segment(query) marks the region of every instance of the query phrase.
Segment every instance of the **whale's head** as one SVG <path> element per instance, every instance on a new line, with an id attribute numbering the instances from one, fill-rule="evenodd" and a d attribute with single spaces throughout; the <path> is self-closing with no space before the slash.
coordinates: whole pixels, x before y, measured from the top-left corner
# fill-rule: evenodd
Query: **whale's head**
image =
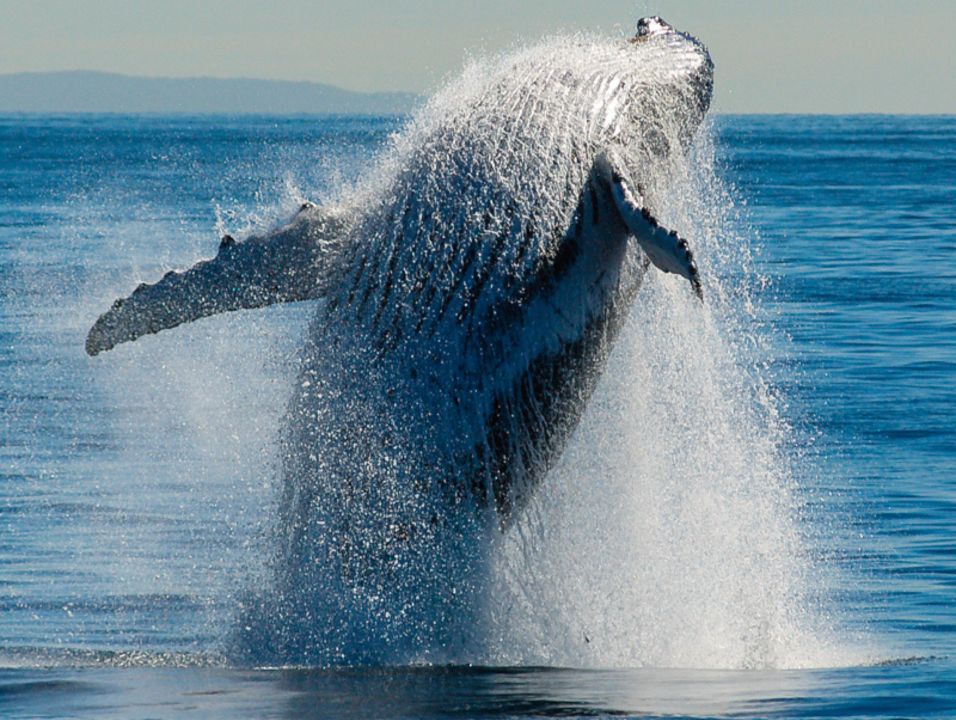
<path id="1" fill-rule="evenodd" d="M 450 147 L 461 148 L 463 172 L 477 178 L 477 167 L 487 158 L 488 175 L 496 178 L 509 165 L 518 177 L 545 177 L 547 170 L 557 170 L 547 181 L 563 182 L 567 164 L 587 173 L 597 154 L 610 149 L 620 156 L 632 155 L 635 167 L 685 152 L 710 106 L 714 67 L 706 47 L 693 36 L 678 30 L 659 17 L 640 18 L 633 36 L 608 38 L 585 33 L 552 36 L 528 47 L 487 58 L 474 58 L 462 75 L 437 92 L 417 114 L 409 141 L 400 147 L 416 153 L 425 144 L 424 168 L 434 170 L 434 159 Z"/>
<path id="2" fill-rule="evenodd" d="M 659 16 L 648 16 L 640 19 L 637 23 L 635 35 L 629 40 L 630 45 L 641 50 L 654 49 L 662 56 L 670 56 L 669 68 L 671 75 L 671 83 L 689 83 L 695 92 L 697 102 L 706 109 L 709 105 L 713 84 L 713 63 L 705 46 L 695 36 L 679 31 Z"/>
<path id="3" fill-rule="evenodd" d="M 648 82 L 663 84 L 665 91 L 676 91 L 683 95 L 685 87 L 702 113 L 709 107 L 713 85 L 713 63 L 705 46 L 693 35 L 678 30 L 658 16 L 648 16 L 640 19 L 637 23 L 635 35 L 628 40 L 632 52 L 634 64 L 646 75 Z"/>
<path id="4" fill-rule="evenodd" d="M 686 149 L 710 106 L 713 87 L 713 63 L 705 46 L 692 35 L 678 30 L 658 16 L 642 17 L 637 23 L 635 35 L 626 41 L 625 60 L 628 66 L 624 74 L 628 85 L 626 98 L 622 104 L 616 129 L 616 144 L 638 146 L 645 156 L 664 156 L 678 149 Z"/>

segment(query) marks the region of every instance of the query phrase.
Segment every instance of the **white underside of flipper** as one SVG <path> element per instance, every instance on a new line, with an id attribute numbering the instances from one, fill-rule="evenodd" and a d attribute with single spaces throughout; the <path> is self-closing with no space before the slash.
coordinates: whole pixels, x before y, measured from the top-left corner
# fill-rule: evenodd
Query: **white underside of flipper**
<path id="1" fill-rule="evenodd" d="M 620 216 L 652 264 L 663 272 L 677 274 L 689 280 L 697 296 L 703 301 L 703 293 L 698 269 L 688 242 L 675 231 L 663 227 L 644 205 L 644 200 L 639 191 L 633 191 L 617 168 L 613 160 L 605 156 L 597 161 L 610 186 L 610 190 Z"/>

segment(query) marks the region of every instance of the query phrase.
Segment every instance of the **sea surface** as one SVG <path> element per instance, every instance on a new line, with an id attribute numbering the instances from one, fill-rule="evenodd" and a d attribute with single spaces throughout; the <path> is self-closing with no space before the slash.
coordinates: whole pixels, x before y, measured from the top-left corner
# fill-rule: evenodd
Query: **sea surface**
<path id="1" fill-rule="evenodd" d="M 762 388 L 780 423 L 770 439 L 741 437 L 740 443 L 773 441 L 786 465 L 786 502 L 801 537 L 802 616 L 814 615 L 807 637 L 774 638 L 764 627 L 751 630 L 778 653 L 742 654 L 724 639 L 742 618 L 722 604 L 690 638 L 709 652 L 676 651 L 685 609 L 681 593 L 706 593 L 682 581 L 687 564 L 700 577 L 739 560 L 720 552 L 720 534 L 692 527 L 673 542 L 718 548 L 693 564 L 633 546 L 633 561 L 681 592 L 654 592 L 632 615 L 657 619 L 653 650 L 631 649 L 626 667 L 596 650 L 571 666 L 462 664 L 383 667 L 265 667 L 236 660 L 228 648 L 247 590 L 269 582 L 270 539 L 276 530 L 277 442 L 310 310 L 308 303 L 214 317 L 90 358 L 83 352 L 85 332 L 98 315 L 139 283 L 214 254 L 219 235 L 265 229 L 287 218 L 303 200 L 339 201 L 402 124 L 402 118 L 346 117 L 0 115 L 0 717 L 141 718 L 439 718 L 619 716 L 723 717 L 956 717 L 956 117 L 848 116 L 720 116 L 711 123 L 706 150 L 721 188 L 708 202 L 732 205 L 732 232 L 709 243 L 700 264 L 731 300 L 718 304 L 731 348 L 746 348 L 749 388 Z M 751 593 L 779 599 L 758 572 Z M 684 487 L 683 503 L 723 484 Z M 707 254 L 748 257 L 745 263 L 711 261 Z M 656 279 L 646 292 L 658 300 L 669 297 Z M 702 440 L 677 426 L 684 445 Z M 573 588 L 575 579 L 560 574 L 550 581 Z"/>

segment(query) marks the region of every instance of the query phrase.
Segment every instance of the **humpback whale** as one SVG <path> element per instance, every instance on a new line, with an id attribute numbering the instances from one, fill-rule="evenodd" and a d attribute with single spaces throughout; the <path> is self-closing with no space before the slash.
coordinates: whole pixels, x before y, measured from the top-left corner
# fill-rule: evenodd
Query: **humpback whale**
<path id="1" fill-rule="evenodd" d="M 368 176 L 342 203 L 322 206 L 306 203 L 287 223 L 268 233 L 239 240 L 224 236 L 214 257 L 135 289 L 96 320 L 85 343 L 90 354 L 217 313 L 295 301 L 316 301 L 283 433 L 282 556 L 298 558 L 285 571 L 286 592 L 316 565 L 335 565 L 339 582 L 372 603 L 397 583 L 394 570 L 401 562 L 426 568 L 434 580 L 412 594 L 440 597 L 462 590 L 453 570 L 423 538 L 460 538 L 462 553 L 475 553 L 474 532 L 497 532 L 515 522 L 566 445 L 586 405 L 646 272 L 661 271 L 687 279 L 690 291 L 703 300 L 703 282 L 687 239 L 658 220 L 666 179 L 685 159 L 711 98 L 713 65 L 704 45 L 656 17 L 640 19 L 633 38 L 555 37 L 470 68 L 431 99 L 392 141 Z M 397 603 L 406 628 L 415 602 Z"/>

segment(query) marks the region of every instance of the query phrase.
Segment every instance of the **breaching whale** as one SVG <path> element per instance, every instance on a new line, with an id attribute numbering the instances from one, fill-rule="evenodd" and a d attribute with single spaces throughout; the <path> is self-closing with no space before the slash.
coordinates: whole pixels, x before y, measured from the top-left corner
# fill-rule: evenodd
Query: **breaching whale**
<path id="1" fill-rule="evenodd" d="M 577 425 L 616 336 L 649 266 L 684 277 L 702 299 L 702 282 L 688 242 L 656 219 L 664 180 L 684 159 L 711 100 L 713 64 L 702 43 L 657 18 L 643 18 L 633 38 L 556 37 L 473 68 L 438 94 L 409 122 L 348 201 L 331 206 L 304 205 L 285 226 L 238 241 L 225 235 L 214 258 L 140 286 L 101 316 L 89 332 L 85 348 L 92 356 L 124 342 L 217 313 L 293 301 L 317 300 L 284 430 L 282 519 L 287 556 L 335 562 L 348 582 L 356 582 L 356 557 L 402 553 L 413 537 L 464 521 L 505 528 L 520 514 Z"/>

